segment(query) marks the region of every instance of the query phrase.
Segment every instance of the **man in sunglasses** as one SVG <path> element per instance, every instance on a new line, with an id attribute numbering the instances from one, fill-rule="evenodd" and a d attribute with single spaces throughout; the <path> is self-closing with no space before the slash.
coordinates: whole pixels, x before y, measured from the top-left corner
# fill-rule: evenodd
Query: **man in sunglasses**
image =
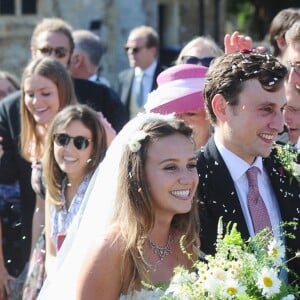
<path id="1" fill-rule="evenodd" d="M 75 47 L 74 40 L 72 34 L 72 27 L 61 19 L 51 18 L 46 18 L 37 25 L 33 33 L 31 40 L 31 53 L 33 58 L 45 56 L 50 56 L 59 61 L 69 69 L 70 67 L 72 55 Z M 86 79 L 78 78 L 73 77 L 73 81 L 76 95 L 79 102 L 90 106 L 97 111 L 101 111 L 106 119 L 110 122 L 113 128 L 118 132 L 129 119 L 124 106 L 115 92 L 110 88 L 101 84 L 96 84 Z"/>
<path id="2" fill-rule="evenodd" d="M 142 111 L 147 98 L 148 93 L 155 89 L 157 87 L 156 78 L 161 71 L 165 69 L 164 67 L 160 65 L 157 59 L 159 48 L 159 38 L 157 32 L 152 27 L 146 26 L 141 26 L 133 29 L 130 33 L 124 48 L 127 54 L 130 68 L 123 71 L 118 75 L 118 80 L 116 86 L 116 91 L 120 96 L 121 100 L 125 105 L 128 111 L 130 118 L 134 117 L 138 112 Z"/>

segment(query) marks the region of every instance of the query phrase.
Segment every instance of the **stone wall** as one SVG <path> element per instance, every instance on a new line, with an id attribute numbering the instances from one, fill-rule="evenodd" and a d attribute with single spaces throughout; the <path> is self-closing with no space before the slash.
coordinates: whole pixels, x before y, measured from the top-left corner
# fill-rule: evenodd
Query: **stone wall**
<path id="1" fill-rule="evenodd" d="M 161 27 L 163 30 L 161 36 L 163 42 L 163 46 L 170 46 L 180 48 L 185 43 L 195 36 L 199 34 L 199 13 L 198 0 L 102 0 L 44 0 L 38 2 L 38 16 L 10 16 L 0 16 L 0 68 L 13 72 L 16 76 L 20 77 L 23 69 L 30 58 L 30 38 L 35 25 L 44 17 L 59 17 L 70 23 L 74 29 L 90 29 L 91 21 L 100 21 L 101 27 L 94 30 L 107 44 L 107 53 L 103 59 L 103 75 L 113 83 L 118 72 L 123 69 L 128 67 L 127 57 L 123 47 L 130 30 L 134 27 L 144 24 L 152 26 L 158 30 L 159 8 L 162 4 L 165 9 L 165 18 Z M 205 9 L 207 16 L 205 17 L 206 27 L 209 33 L 214 24 L 212 1 L 206 0 Z M 224 3 L 225 0 L 218 0 Z"/>

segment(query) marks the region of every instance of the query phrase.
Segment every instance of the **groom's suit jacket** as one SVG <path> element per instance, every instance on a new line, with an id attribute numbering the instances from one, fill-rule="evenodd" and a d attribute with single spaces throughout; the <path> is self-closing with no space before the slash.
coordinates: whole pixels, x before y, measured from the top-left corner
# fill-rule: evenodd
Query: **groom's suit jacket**
<path id="1" fill-rule="evenodd" d="M 249 233 L 235 187 L 229 171 L 216 146 L 212 136 L 206 146 L 198 152 L 198 160 L 197 167 L 199 175 L 198 197 L 199 199 L 199 213 L 201 229 L 200 232 L 201 250 L 207 254 L 211 254 L 215 253 L 214 246 L 217 234 L 217 225 L 220 216 L 223 216 L 223 223 L 226 224 L 230 221 L 236 223 L 240 232 L 245 239 L 249 238 Z M 274 149 L 269 157 L 263 159 L 263 165 L 269 177 L 272 187 L 277 199 L 281 215 L 282 221 L 296 221 L 299 226 L 300 210 L 300 187 L 298 182 L 294 178 L 291 183 L 283 167 L 275 156 L 275 151 Z M 294 251 L 300 250 L 300 227 L 295 228 L 286 228 L 296 235 L 296 239 L 286 239 L 286 246 Z M 291 261 L 290 268 L 299 273 L 300 269 L 300 258 Z"/>

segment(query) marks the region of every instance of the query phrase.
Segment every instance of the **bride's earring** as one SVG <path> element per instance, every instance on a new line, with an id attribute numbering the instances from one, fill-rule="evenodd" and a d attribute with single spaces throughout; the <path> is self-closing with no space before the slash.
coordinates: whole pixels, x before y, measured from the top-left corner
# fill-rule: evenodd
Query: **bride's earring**
<path id="1" fill-rule="evenodd" d="M 93 160 L 90 158 L 88 159 L 87 159 L 86 163 L 88 164 Z"/>

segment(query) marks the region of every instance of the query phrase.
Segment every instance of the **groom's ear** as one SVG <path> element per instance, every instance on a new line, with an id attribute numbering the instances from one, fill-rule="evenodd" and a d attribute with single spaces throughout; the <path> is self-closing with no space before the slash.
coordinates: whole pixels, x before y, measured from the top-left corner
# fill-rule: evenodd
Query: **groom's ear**
<path id="1" fill-rule="evenodd" d="M 212 108 L 215 115 L 218 120 L 222 122 L 226 121 L 226 114 L 227 102 L 225 98 L 220 94 L 217 94 L 213 97 L 212 102 Z"/>

